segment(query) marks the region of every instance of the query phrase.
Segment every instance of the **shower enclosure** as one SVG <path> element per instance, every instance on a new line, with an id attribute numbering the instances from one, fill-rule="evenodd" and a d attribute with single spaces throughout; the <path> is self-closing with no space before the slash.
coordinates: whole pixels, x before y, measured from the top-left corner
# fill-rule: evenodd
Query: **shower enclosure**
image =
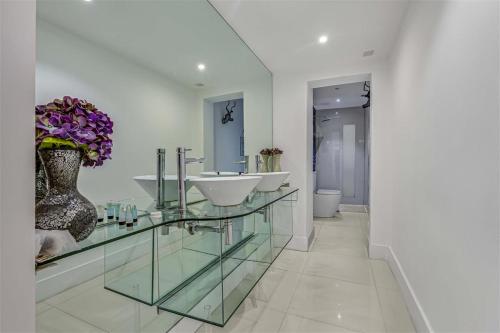
<path id="1" fill-rule="evenodd" d="M 341 204 L 368 205 L 368 181 L 369 153 L 369 108 L 355 107 L 321 110 L 315 110 L 314 114 L 315 140 L 315 153 L 316 189 L 322 189 L 341 190 L 342 194 Z"/>

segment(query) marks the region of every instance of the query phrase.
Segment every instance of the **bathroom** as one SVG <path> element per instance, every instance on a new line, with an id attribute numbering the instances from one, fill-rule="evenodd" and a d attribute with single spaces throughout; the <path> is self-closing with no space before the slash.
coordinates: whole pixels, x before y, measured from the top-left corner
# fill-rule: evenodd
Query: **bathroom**
<path id="1" fill-rule="evenodd" d="M 499 104 L 500 80 L 500 3 L 494 0 L 460 1 L 364 0 L 356 1 L 124 0 L 0 0 L 0 332 L 10 332 L 292 333 L 315 332 L 499 332 L 500 140 Z"/>
<path id="2" fill-rule="evenodd" d="M 369 202 L 370 128 L 370 81 L 364 81 L 331 86 L 313 88 L 313 124 L 314 128 L 313 137 L 314 209 L 314 216 L 320 218 L 334 217 L 339 211 L 352 212 L 368 212 Z"/>

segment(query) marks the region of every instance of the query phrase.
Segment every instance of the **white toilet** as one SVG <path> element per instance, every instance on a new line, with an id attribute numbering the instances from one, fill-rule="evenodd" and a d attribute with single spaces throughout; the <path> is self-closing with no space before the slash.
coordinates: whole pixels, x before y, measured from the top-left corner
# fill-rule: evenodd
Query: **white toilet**
<path id="1" fill-rule="evenodd" d="M 314 217 L 332 217 L 336 215 L 341 198 L 342 195 L 340 190 L 318 189 L 314 194 L 313 211 Z"/>

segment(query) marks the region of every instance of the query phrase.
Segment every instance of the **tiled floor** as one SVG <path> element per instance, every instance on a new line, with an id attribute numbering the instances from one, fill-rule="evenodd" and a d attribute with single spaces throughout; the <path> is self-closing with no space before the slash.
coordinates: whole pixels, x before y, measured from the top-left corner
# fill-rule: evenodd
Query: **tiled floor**
<path id="1" fill-rule="evenodd" d="M 395 278 L 385 261 L 367 259 L 368 214 L 362 213 L 354 213 L 342 212 L 341 216 L 331 219 L 315 219 L 316 238 L 309 252 L 299 252 L 285 249 L 223 329 L 205 324 L 200 327 L 197 333 L 244 333 L 248 332 L 263 333 L 279 332 L 288 333 L 355 332 L 415 332 Z"/>
<path id="2" fill-rule="evenodd" d="M 396 282 L 385 261 L 370 260 L 367 256 L 368 215 L 363 213 L 350 213 L 344 212 L 338 218 L 315 220 L 316 238 L 309 253 L 284 250 L 224 328 L 203 324 L 197 333 L 233 332 L 238 333 L 254 332 L 259 333 L 284 332 L 294 333 L 337 332 L 415 332 Z M 103 289 L 103 280 L 101 276 L 37 304 L 37 332 L 141 332 L 162 333 L 180 318 L 164 311 L 157 315 L 156 308 L 143 305 Z"/>

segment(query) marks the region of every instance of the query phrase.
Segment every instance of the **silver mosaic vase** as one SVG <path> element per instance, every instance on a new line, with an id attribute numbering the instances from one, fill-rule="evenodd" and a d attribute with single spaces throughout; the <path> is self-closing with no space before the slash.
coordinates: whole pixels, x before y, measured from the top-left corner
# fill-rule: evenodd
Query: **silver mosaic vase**
<path id="1" fill-rule="evenodd" d="M 48 188 L 46 196 L 36 204 L 35 212 L 36 214 L 36 228 L 47 230 L 68 230 L 76 241 L 80 241 L 88 237 L 95 228 L 97 221 L 97 213 L 93 204 L 78 192 L 77 185 L 78 174 L 82 159 L 81 151 L 72 149 L 45 149 L 38 152 L 44 168 L 47 179 L 47 184 Z"/>

